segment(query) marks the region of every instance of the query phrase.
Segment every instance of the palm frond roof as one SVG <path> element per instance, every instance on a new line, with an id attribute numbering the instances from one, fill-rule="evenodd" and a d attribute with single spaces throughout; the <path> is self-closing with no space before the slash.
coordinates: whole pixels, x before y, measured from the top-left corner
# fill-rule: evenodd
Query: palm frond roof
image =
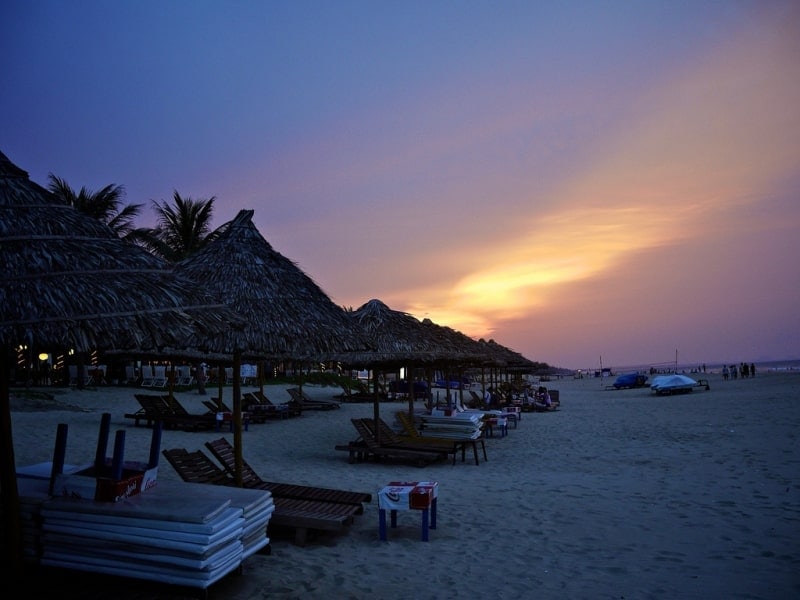
<path id="1" fill-rule="evenodd" d="M 269 359 L 328 360 L 343 352 L 364 350 L 370 346 L 342 308 L 334 303 L 318 284 L 292 261 L 273 248 L 252 222 L 253 210 L 242 210 L 232 221 L 224 225 L 219 236 L 200 250 L 177 264 L 175 272 L 198 281 L 248 322 L 245 331 L 226 334 L 222 345 L 242 353 L 243 357 Z"/>
<path id="2" fill-rule="evenodd" d="M 50 192 L 30 180 L 27 173 L 0 152 L 0 343 L 7 349 L 23 344 L 74 349 L 78 351 L 99 350 L 157 350 L 165 346 L 180 347 L 199 324 L 204 330 L 220 331 L 228 329 L 233 315 L 218 301 L 189 280 L 175 275 L 168 264 L 135 245 L 123 241 L 105 224 L 80 212 L 72 206 L 58 202 Z"/>

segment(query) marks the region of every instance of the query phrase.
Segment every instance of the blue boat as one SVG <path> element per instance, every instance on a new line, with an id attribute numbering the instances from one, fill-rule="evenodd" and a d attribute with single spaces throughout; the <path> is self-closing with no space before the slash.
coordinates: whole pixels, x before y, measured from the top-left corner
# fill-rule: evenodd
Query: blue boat
<path id="1" fill-rule="evenodd" d="M 627 389 L 645 387 L 648 377 L 638 373 L 635 372 L 619 375 L 613 384 L 613 389 Z"/>

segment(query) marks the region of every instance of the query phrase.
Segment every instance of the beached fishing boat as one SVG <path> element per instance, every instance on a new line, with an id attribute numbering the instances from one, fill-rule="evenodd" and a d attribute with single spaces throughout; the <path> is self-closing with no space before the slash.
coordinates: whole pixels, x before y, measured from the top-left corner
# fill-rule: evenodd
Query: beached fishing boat
<path id="1" fill-rule="evenodd" d="M 652 391 L 658 395 L 666 395 L 688 393 L 692 391 L 695 387 L 704 387 L 709 390 L 708 382 L 700 382 L 688 376 L 680 374 L 671 374 L 667 375 L 660 375 L 653 378 L 650 386 Z"/>

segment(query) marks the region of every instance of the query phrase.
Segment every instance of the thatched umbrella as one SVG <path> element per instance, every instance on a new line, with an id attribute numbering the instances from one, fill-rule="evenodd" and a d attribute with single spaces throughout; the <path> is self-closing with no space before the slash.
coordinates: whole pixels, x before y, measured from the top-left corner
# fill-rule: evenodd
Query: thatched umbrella
<path id="1" fill-rule="evenodd" d="M 441 362 L 445 368 L 453 367 L 457 368 L 460 374 L 463 369 L 469 367 L 484 367 L 495 363 L 496 358 L 487 352 L 484 345 L 463 333 L 452 328 L 434 323 L 428 317 L 422 320 L 422 324 L 432 330 L 440 341 L 441 347 L 448 347 L 453 348 Z M 447 393 L 449 402 L 450 394 L 450 389 L 448 385 Z M 461 385 L 458 392 L 463 393 L 463 389 Z"/>
<path id="2" fill-rule="evenodd" d="M 364 331 L 374 347 L 372 351 L 351 354 L 341 359 L 345 363 L 377 369 L 385 369 L 405 367 L 410 374 L 412 366 L 433 366 L 446 360 L 461 351 L 449 341 L 443 338 L 439 332 L 425 325 L 411 314 L 391 309 L 380 300 L 372 299 L 349 314 L 360 329 Z M 376 421 L 379 417 L 379 405 L 380 401 L 376 384 L 374 402 L 374 417 Z M 413 413 L 413 382 L 409 375 L 409 413 Z"/>
<path id="3" fill-rule="evenodd" d="M 272 248 L 252 222 L 253 210 L 241 210 L 234 220 L 222 226 L 223 233 L 211 243 L 176 265 L 176 272 L 197 280 L 222 299 L 238 314 L 246 319 L 248 324 L 244 332 L 236 332 L 222 340 L 222 345 L 236 349 L 230 358 L 233 362 L 234 443 L 236 455 L 236 479 L 241 484 L 242 451 L 241 434 L 240 359 L 322 361 L 330 360 L 344 352 L 365 350 L 369 347 L 364 338 L 341 307 L 335 304 L 317 284 L 293 262 Z"/>
<path id="4" fill-rule="evenodd" d="M 414 365 L 432 367 L 494 367 L 505 366 L 512 362 L 521 366 L 532 364 L 519 354 L 494 342 L 490 344 L 474 340 L 465 334 L 449 327 L 436 324 L 429 319 L 421 321 L 407 313 L 391 309 L 379 300 L 372 299 L 350 314 L 369 337 L 376 349 L 365 353 L 353 353 L 340 360 L 351 365 L 386 369 Z M 374 403 L 375 420 L 379 417 L 379 398 L 376 393 Z M 409 414 L 413 413 L 413 394 L 409 394 Z"/>
<path id="5" fill-rule="evenodd" d="M 538 366 L 536 363 L 528 359 L 518 352 L 508 347 L 498 343 L 492 339 L 488 340 L 480 339 L 479 342 L 485 349 L 486 354 L 492 358 L 494 367 L 507 371 L 528 372 L 534 372 Z"/>
<path id="6" fill-rule="evenodd" d="M 206 330 L 220 331 L 226 327 L 230 312 L 221 304 L 200 291 L 194 283 L 175 276 L 164 262 L 138 247 L 123 241 L 106 225 L 57 200 L 0 152 L 0 350 L 2 354 L 0 369 L 0 482 L 9 558 L 5 563 L 13 569 L 21 565 L 22 555 L 19 506 L 10 410 L 10 368 L 13 350 L 23 345 L 44 350 L 74 350 L 78 352 L 109 349 L 156 353 L 164 346 L 180 347 L 198 323 Z"/>

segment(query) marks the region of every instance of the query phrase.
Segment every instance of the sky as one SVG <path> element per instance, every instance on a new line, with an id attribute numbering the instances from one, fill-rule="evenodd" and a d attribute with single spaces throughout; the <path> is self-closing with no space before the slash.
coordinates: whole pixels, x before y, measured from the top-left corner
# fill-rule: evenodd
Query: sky
<path id="1" fill-rule="evenodd" d="M 790 0 L 551 1 L 185 1 L 5 0 L 0 8 L 0 151 L 45 187 L 51 172 L 76 189 L 123 185 L 126 204 L 144 204 L 139 226 L 154 225 L 153 201 L 171 202 L 174 192 L 193 199 L 215 198 L 213 226 L 223 225 L 243 209 L 254 209 L 254 223 L 273 248 L 292 260 L 340 306 L 356 308 L 376 297 L 388 306 L 512 348 L 532 360 L 571 369 L 652 365 L 800 359 L 800 3 Z"/>

